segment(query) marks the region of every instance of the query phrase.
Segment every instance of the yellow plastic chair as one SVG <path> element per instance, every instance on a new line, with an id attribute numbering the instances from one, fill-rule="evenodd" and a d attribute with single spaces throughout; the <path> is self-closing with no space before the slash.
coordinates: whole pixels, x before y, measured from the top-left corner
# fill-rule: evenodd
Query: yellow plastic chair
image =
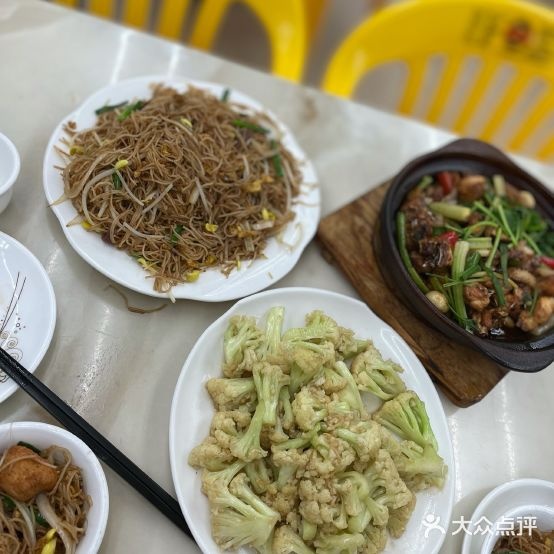
<path id="1" fill-rule="evenodd" d="M 322 4 L 321 0 L 249 0 L 202 0 L 198 12 L 190 39 L 190 45 L 200 49 L 209 50 L 213 45 L 218 30 L 227 11 L 232 3 L 239 1 L 248 6 L 261 22 L 268 36 L 271 47 L 271 68 L 274 73 L 291 80 L 298 81 L 302 75 L 306 55 L 308 38 L 311 32 L 308 27 L 310 21 L 312 26 L 316 24 L 321 14 Z M 312 7 L 309 17 L 307 13 L 307 7 Z"/>
<path id="2" fill-rule="evenodd" d="M 183 24 L 189 8 L 190 0 L 165 0 L 161 3 L 156 23 L 153 29 L 154 33 L 173 39 L 180 38 Z M 148 29 L 153 0 L 124 0 L 121 23 L 143 29 Z M 89 0 L 87 6 L 90 12 L 101 17 L 113 18 L 116 12 L 117 0 Z M 77 7 L 79 0 L 54 0 L 59 4 L 69 7 Z"/>
<path id="3" fill-rule="evenodd" d="M 407 66 L 408 74 L 398 112 L 412 114 L 424 83 L 429 62 L 433 56 L 444 55 L 444 63 L 437 87 L 434 91 L 424 118 L 433 123 L 438 123 L 453 92 L 457 89 L 459 75 L 469 58 L 479 58 L 480 64 L 471 88 L 455 115 L 454 130 L 462 135 L 474 116 L 501 66 L 508 64 L 513 71 L 511 79 L 501 92 L 494 107 L 485 117 L 479 137 L 485 140 L 492 140 L 505 123 L 517 102 L 530 92 L 530 87 L 542 79 L 543 91 L 529 108 L 516 128 L 512 129 L 507 144 L 508 149 L 520 150 L 535 133 L 547 116 L 554 116 L 554 10 L 516 0 L 411 0 L 383 10 L 363 23 L 351 33 L 335 53 L 327 69 L 322 86 L 328 92 L 342 96 L 351 96 L 360 80 L 367 72 L 383 64 L 401 61 Z M 554 155 L 554 134 L 534 152 L 541 160 Z"/>

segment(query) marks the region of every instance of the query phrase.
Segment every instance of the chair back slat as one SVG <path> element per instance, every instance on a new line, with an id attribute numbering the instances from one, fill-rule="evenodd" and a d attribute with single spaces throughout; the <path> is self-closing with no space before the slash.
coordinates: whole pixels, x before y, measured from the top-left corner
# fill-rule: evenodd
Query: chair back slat
<path id="1" fill-rule="evenodd" d="M 554 86 L 554 10 L 520 0 L 409 0 L 385 9 L 363 22 L 346 38 L 332 58 L 323 81 L 323 87 L 327 92 L 350 97 L 365 74 L 380 66 L 395 63 L 406 63 L 409 71 L 402 97 L 397 109 L 401 113 L 418 116 L 438 125 L 449 118 L 451 127 L 460 134 L 468 133 L 498 143 L 503 131 L 513 123 L 514 109 L 528 94 L 533 78 L 543 79 Z M 506 140 L 509 147 L 519 149 L 538 131 L 543 119 L 552 111 L 552 102 L 541 97 L 527 119 L 514 127 Z M 450 100 L 462 82 L 468 59 L 480 59 L 480 67 L 471 78 L 471 86 L 456 107 Z M 438 56 L 444 56 L 443 68 L 433 90 L 428 90 L 431 61 Z M 553 145 L 546 139 L 535 156 L 551 156 Z M 513 74 L 501 88 L 506 75 L 506 68 L 513 68 Z M 420 110 L 425 103 L 429 109 Z"/>

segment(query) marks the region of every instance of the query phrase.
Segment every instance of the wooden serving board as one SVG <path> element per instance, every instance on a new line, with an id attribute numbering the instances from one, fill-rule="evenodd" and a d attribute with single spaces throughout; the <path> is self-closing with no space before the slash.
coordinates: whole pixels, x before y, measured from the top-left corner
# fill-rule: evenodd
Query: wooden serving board
<path id="1" fill-rule="evenodd" d="M 389 183 L 387 182 L 323 219 L 320 224 L 317 236 L 323 248 L 323 253 L 326 259 L 340 268 L 352 283 L 362 298 L 376 314 L 394 328 L 406 341 L 416 354 L 432 378 L 455 405 L 462 407 L 470 406 L 485 397 L 508 371 L 477 352 L 450 340 L 413 314 L 387 286 L 382 278 L 373 248 L 373 235 L 381 205 Z"/>

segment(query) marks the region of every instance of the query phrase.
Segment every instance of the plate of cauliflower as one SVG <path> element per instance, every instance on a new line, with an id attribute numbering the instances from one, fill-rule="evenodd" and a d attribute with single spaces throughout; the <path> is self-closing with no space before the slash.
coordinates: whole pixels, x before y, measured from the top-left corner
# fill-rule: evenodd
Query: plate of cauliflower
<path id="1" fill-rule="evenodd" d="M 446 418 L 434 386 L 418 359 L 399 335 L 359 301 L 333 292 L 306 288 L 283 288 L 260 293 L 239 301 L 204 332 L 190 352 L 177 383 L 172 405 L 170 427 L 170 454 L 173 478 L 180 506 L 200 548 L 205 554 L 233 551 L 267 554 L 317 554 L 438 553 L 445 534 L 427 531 L 429 521 L 449 522 L 453 503 L 454 477 L 453 453 Z"/>

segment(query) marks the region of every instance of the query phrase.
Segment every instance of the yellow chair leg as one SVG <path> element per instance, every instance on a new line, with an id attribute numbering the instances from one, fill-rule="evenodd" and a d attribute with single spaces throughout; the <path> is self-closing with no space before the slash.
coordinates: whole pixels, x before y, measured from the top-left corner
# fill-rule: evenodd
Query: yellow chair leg
<path id="1" fill-rule="evenodd" d="M 398 111 L 408 115 L 412 114 L 419 96 L 422 84 L 424 80 L 427 63 L 423 58 L 418 58 L 407 63 L 409 72 L 406 85 L 405 84 L 403 96 L 398 107 Z"/>
<path id="2" fill-rule="evenodd" d="M 204 50 L 209 50 L 213 45 L 217 31 L 221 23 L 229 4 L 229 0 L 202 0 L 198 10 L 195 23 L 194 28 L 189 41 L 192 46 Z"/>
<path id="3" fill-rule="evenodd" d="M 515 77 L 504 94 L 494 111 L 492 116 L 487 123 L 481 133 L 481 138 L 486 141 L 492 140 L 502 123 L 506 120 L 506 115 L 515 105 L 529 85 L 531 75 L 528 72 L 520 71 Z"/>
<path id="4" fill-rule="evenodd" d="M 89 11 L 101 17 L 112 18 L 114 11 L 114 6 L 112 0 L 90 0 L 89 5 Z"/>
<path id="5" fill-rule="evenodd" d="M 158 19 L 156 27 L 156 32 L 161 35 L 173 39 L 179 39 L 181 36 L 183 26 L 186 18 L 190 3 L 189 0 L 166 0 L 163 4 Z"/>
<path id="6" fill-rule="evenodd" d="M 497 61 L 493 59 L 486 59 L 480 69 L 477 79 L 473 84 L 471 92 L 468 98 L 458 116 L 454 125 L 454 130 L 458 133 L 463 134 L 467 126 L 478 107 L 485 92 L 498 68 Z"/>
<path id="7" fill-rule="evenodd" d="M 447 59 L 445 68 L 441 77 L 440 83 L 431 105 L 426 119 L 433 123 L 438 123 L 449 99 L 457 79 L 464 60 L 463 56 L 452 56 Z"/>
<path id="8" fill-rule="evenodd" d="M 150 0 L 126 0 L 124 6 L 122 18 L 124 23 L 131 26 L 139 28 L 145 28 L 148 26 L 150 13 Z M 165 0 L 166 3 L 172 0 Z"/>
<path id="9" fill-rule="evenodd" d="M 514 134 L 513 138 L 508 143 L 508 147 L 513 150 L 521 150 L 527 141 L 543 121 L 547 115 L 551 114 L 554 110 L 554 92 L 549 85 L 539 99 L 528 113 L 524 117 L 524 121 L 519 128 Z"/>

